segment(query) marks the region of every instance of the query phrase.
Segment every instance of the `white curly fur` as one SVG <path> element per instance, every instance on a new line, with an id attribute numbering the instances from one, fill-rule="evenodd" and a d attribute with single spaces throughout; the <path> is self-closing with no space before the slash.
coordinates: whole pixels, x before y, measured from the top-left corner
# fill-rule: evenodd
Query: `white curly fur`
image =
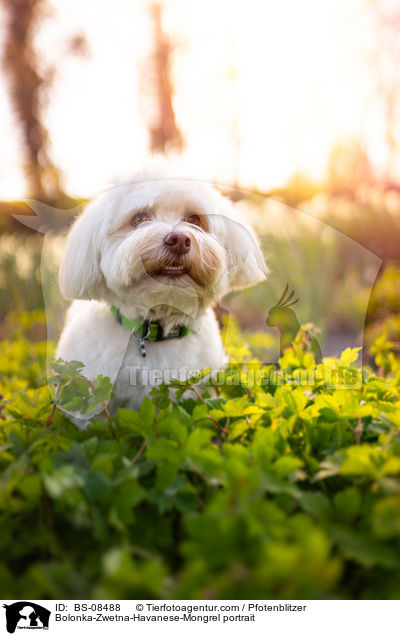
<path id="1" fill-rule="evenodd" d="M 218 326 L 211 306 L 229 291 L 249 286 L 265 279 L 267 272 L 257 240 L 253 232 L 228 199 L 208 184 L 178 179 L 171 175 L 168 164 L 157 158 L 139 175 L 112 188 L 90 203 L 72 227 L 68 237 L 59 277 L 61 290 L 65 298 L 73 299 L 57 349 L 57 356 L 67 360 L 81 360 L 85 366 L 84 374 L 92 380 L 100 374 L 109 376 L 114 383 L 114 398 L 110 407 L 125 406 L 138 409 L 144 396 L 150 392 L 154 383 L 132 383 L 132 368 L 140 367 L 150 371 L 211 368 L 216 370 L 222 367 L 225 357 Z M 185 338 L 146 343 L 147 358 L 141 358 L 137 341 L 130 337 L 129 330 L 117 323 L 109 308 L 112 304 L 119 308 L 122 315 L 130 319 L 138 317 L 159 321 L 166 332 L 178 324 L 189 326 L 190 332 Z M 172 231 L 182 232 L 191 238 L 191 246 L 188 252 L 178 257 L 170 253 L 163 239 Z M 178 264 L 186 269 L 184 275 L 172 277 L 162 274 L 162 268 Z M 150 218 L 135 227 L 131 224 L 133 216 L 143 209 Z M 190 223 L 185 219 L 194 212 L 201 219 L 201 226 Z"/>

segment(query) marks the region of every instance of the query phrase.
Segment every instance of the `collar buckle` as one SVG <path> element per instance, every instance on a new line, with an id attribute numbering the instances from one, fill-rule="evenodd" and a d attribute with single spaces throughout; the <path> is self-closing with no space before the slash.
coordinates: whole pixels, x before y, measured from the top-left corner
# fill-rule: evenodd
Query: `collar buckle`
<path id="1" fill-rule="evenodd" d="M 181 325 L 177 325 L 169 331 L 169 333 L 163 336 L 163 339 L 168 339 L 181 338 L 183 334 L 183 328 Z"/>

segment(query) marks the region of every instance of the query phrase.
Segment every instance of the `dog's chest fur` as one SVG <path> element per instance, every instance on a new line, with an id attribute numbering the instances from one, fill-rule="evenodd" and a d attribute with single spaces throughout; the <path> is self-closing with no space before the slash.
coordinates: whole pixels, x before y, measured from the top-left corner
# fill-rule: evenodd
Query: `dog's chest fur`
<path id="1" fill-rule="evenodd" d="M 74 301 L 68 313 L 66 324 L 57 349 L 57 356 L 67 360 L 79 360 L 85 364 L 84 374 L 92 380 L 101 374 L 109 377 L 114 384 L 114 398 L 110 404 L 112 410 L 122 407 L 138 409 L 144 397 L 149 394 L 153 387 L 162 381 L 174 376 L 183 380 L 188 377 L 189 371 L 197 371 L 210 367 L 215 371 L 221 368 L 224 362 L 224 352 L 218 325 L 212 309 L 208 309 L 197 316 L 188 335 L 180 339 L 174 339 L 158 342 L 145 341 L 146 357 L 141 356 L 138 340 L 130 336 L 128 329 L 118 324 L 107 304 L 95 301 Z"/>

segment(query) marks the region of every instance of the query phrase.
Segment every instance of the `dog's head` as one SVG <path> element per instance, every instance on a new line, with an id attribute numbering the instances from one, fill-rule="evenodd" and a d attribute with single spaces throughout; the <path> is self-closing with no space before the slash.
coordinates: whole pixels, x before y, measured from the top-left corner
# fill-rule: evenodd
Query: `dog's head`
<path id="1" fill-rule="evenodd" d="M 167 178 L 163 173 L 121 184 L 90 203 L 75 223 L 69 234 L 60 273 L 60 288 L 66 298 L 101 299 L 119 306 L 127 315 L 140 313 L 146 315 L 153 306 L 160 305 L 176 306 L 180 311 L 193 314 L 193 307 L 203 307 L 232 290 L 249 286 L 265 279 L 267 270 L 255 235 L 228 199 L 224 197 L 214 188 L 206 184 Z"/>

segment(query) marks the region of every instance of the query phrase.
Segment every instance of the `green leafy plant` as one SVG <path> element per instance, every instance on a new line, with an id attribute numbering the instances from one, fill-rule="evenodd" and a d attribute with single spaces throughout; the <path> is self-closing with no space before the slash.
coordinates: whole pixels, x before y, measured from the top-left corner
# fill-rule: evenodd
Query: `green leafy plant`
<path id="1" fill-rule="evenodd" d="M 90 383 L 82 377 L 82 364 L 56 361 L 50 390 L 42 381 L 43 351 L 31 350 L 28 374 L 10 359 L 2 362 L 7 386 L 0 408 L 1 516 L 1 595 L 6 598 L 398 598 L 400 594 L 400 409 L 399 404 L 400 374 L 393 360 L 387 359 L 381 375 L 354 367 L 359 350 L 347 349 L 340 358 L 317 363 L 299 341 L 285 351 L 278 367 L 260 367 L 236 329 L 226 347 L 234 359 L 207 392 L 200 388 L 207 370 L 187 382 L 157 387 L 137 412 L 127 409 L 92 419 L 86 431 L 78 430 L 58 407 L 89 413 L 96 404 L 106 404 L 111 394 L 111 382 L 101 377 Z M 339 389 L 346 372 L 357 382 Z M 36 363 L 37 386 L 30 381 Z M 332 370 L 340 382 L 332 385 Z"/>
<path id="2" fill-rule="evenodd" d="M 53 408 L 46 425 L 51 425 L 56 406 L 60 407 L 66 411 L 75 412 L 86 414 L 90 413 L 98 404 L 102 404 L 108 420 L 111 421 L 111 417 L 107 408 L 107 404 L 110 399 L 112 391 L 112 384 L 109 378 L 101 375 L 97 377 L 94 381 L 91 381 L 82 374 L 84 366 L 82 362 L 76 361 L 66 362 L 61 359 L 59 359 L 51 365 L 55 373 L 49 379 L 49 384 L 55 386 L 55 395 L 53 399 Z"/>

